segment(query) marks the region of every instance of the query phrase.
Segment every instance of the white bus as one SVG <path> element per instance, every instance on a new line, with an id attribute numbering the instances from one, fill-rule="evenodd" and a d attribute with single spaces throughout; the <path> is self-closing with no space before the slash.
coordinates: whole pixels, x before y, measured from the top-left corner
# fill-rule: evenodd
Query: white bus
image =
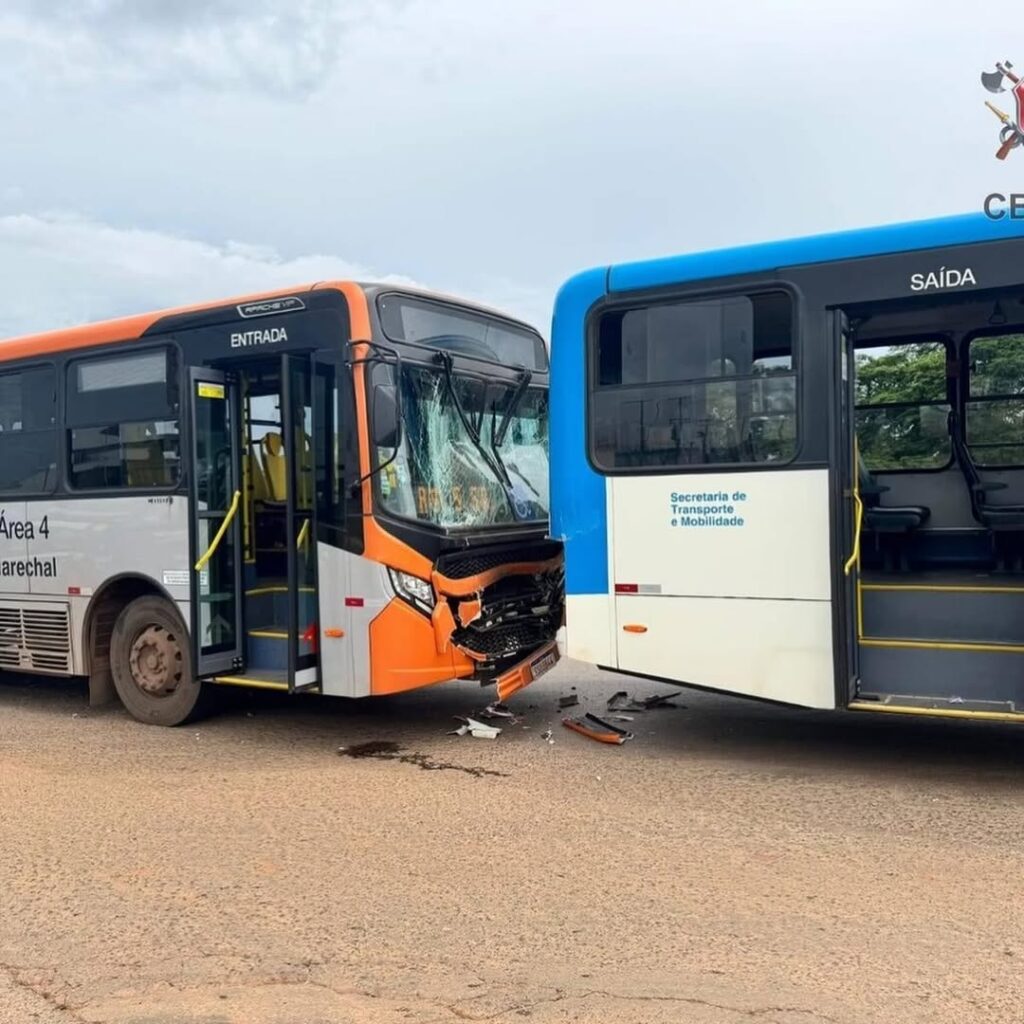
<path id="1" fill-rule="evenodd" d="M 200 711 L 213 683 L 356 697 L 394 693 L 450 679 L 476 679 L 505 698 L 554 664 L 562 610 L 562 548 L 548 537 L 548 362 L 544 340 L 528 326 L 462 302 L 391 288 L 338 282 L 141 316 L 0 342 L 0 671 L 88 676 L 93 703 L 118 695 L 131 714 L 143 721 L 174 726 Z"/>
<path id="2" fill-rule="evenodd" d="M 1024 222 L 981 214 L 599 268 L 573 277 L 557 297 L 552 344 L 552 532 L 565 542 L 567 654 L 609 669 L 793 705 L 1024 721 Z"/>

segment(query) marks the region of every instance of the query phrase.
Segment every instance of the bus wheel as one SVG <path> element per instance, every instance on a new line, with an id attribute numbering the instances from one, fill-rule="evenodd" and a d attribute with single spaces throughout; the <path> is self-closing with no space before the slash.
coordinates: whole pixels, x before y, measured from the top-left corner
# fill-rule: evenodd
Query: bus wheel
<path id="1" fill-rule="evenodd" d="M 145 595 L 132 601 L 118 615 L 111 637 L 110 658 L 112 675 L 119 697 L 130 714 L 140 722 L 166 726 L 176 726 L 187 721 L 199 712 L 201 684 L 193 679 L 188 643 L 188 634 L 174 606 L 164 598 Z"/>

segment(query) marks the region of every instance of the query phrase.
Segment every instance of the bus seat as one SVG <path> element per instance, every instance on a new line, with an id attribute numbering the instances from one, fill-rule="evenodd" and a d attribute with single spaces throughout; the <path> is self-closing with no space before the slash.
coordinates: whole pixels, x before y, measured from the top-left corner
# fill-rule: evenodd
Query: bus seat
<path id="1" fill-rule="evenodd" d="M 1006 484 L 999 481 L 983 481 L 963 437 L 958 417 L 955 412 L 950 412 L 948 423 L 955 456 L 968 489 L 973 516 L 980 523 L 991 530 L 1024 531 L 1024 505 L 993 505 L 988 500 L 988 492 L 1005 488 Z"/>
<path id="2" fill-rule="evenodd" d="M 267 432 L 260 441 L 261 452 L 270 501 L 285 501 L 287 497 L 287 466 L 282 437 L 278 432 Z"/>
<path id="3" fill-rule="evenodd" d="M 899 533 L 910 532 L 921 527 L 930 518 L 930 509 L 924 506 L 884 506 L 880 504 L 880 497 L 888 488 L 878 483 L 858 453 L 858 489 L 864 509 L 864 525 L 866 529 L 878 533 Z"/>
<path id="4" fill-rule="evenodd" d="M 251 496 L 254 501 L 267 501 L 270 496 L 267 480 L 259 457 L 256 450 L 252 450 L 245 455 L 248 477 L 251 489 Z"/>
<path id="5" fill-rule="evenodd" d="M 122 425 L 121 430 L 121 439 L 127 482 L 129 487 L 165 487 L 169 482 L 162 444 L 155 433 L 155 424 L 131 423 Z"/>

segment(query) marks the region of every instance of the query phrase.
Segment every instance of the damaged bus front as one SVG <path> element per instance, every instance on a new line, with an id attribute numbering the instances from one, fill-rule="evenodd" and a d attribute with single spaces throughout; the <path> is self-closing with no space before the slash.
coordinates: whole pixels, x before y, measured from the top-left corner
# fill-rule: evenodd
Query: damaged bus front
<path id="1" fill-rule="evenodd" d="M 413 294 L 366 289 L 372 341 L 354 346 L 353 373 L 357 406 L 363 409 L 363 553 L 386 568 L 387 603 L 368 622 L 370 693 L 388 693 L 451 678 L 470 678 L 495 685 L 502 701 L 554 665 L 558 658 L 555 638 L 563 617 L 563 571 L 561 543 L 550 539 L 548 527 L 548 361 L 543 339 L 528 326 L 471 308 Z"/>

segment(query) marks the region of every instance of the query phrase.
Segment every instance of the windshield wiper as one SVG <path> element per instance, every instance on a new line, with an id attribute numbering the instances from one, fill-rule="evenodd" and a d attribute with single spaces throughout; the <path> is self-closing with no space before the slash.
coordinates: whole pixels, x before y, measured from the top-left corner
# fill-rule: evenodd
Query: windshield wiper
<path id="1" fill-rule="evenodd" d="M 510 486 L 513 490 L 513 500 L 515 487 L 503 457 L 498 449 L 503 445 L 507 432 L 532 380 L 533 372 L 524 367 L 520 370 L 514 391 L 510 397 L 501 424 L 496 426 L 496 408 L 492 403 L 491 428 L 491 449 L 494 459 L 501 465 Z M 538 499 L 540 494 L 530 481 L 517 468 L 513 462 L 512 467 L 518 477 Z"/>
<path id="2" fill-rule="evenodd" d="M 442 368 L 445 385 L 457 414 L 466 432 L 486 464 L 496 476 L 505 493 L 506 499 L 514 516 L 516 510 L 512 495 L 513 485 L 505 467 L 499 458 L 495 458 L 495 453 L 489 452 L 480 439 L 479 427 L 473 427 L 463 407 L 454 384 L 451 355 L 446 352 L 440 352 L 436 358 Z"/>
<path id="3" fill-rule="evenodd" d="M 492 423 L 492 447 L 497 455 L 496 449 L 501 447 L 513 418 L 532 380 L 532 371 L 523 367 L 518 377 L 515 390 L 510 398 L 504 417 L 497 433 L 494 432 Z"/>

